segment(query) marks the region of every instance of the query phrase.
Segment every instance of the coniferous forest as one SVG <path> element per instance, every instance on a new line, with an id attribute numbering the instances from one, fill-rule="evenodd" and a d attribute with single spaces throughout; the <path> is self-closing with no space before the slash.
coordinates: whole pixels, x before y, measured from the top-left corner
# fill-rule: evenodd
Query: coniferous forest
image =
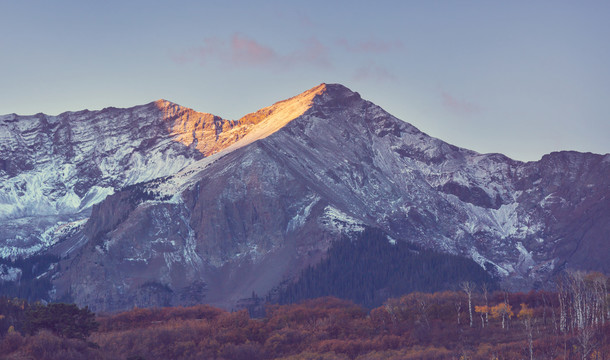
<path id="1" fill-rule="evenodd" d="M 54 255 L 35 255 L 24 259 L 20 258 L 12 260 L 10 259 L 0 258 L 0 266 L 5 266 L 20 269 L 19 282 L 7 281 L 0 281 L 0 295 L 20 298 L 30 301 L 48 298 L 48 293 L 52 288 L 49 276 L 45 276 L 50 267 L 58 265 L 59 257 Z"/>
<path id="2" fill-rule="evenodd" d="M 479 286 L 484 286 L 493 291 L 497 286 L 496 281 L 473 260 L 463 257 L 423 249 L 416 245 L 401 241 L 391 241 L 387 234 L 377 228 L 367 228 L 353 239 L 343 238 L 333 244 L 324 260 L 315 266 L 311 266 L 304 270 L 298 280 L 278 290 L 277 295 L 269 298 L 284 305 L 322 296 L 333 296 L 349 300 L 368 308 L 381 306 L 386 299 L 413 292 L 433 292 L 447 290 L 457 290 L 461 282 L 471 282 Z"/>
<path id="3" fill-rule="evenodd" d="M 380 306 L 369 310 L 350 301 L 329 297 L 313 299 L 290 305 L 267 305 L 265 315 L 260 318 L 251 317 L 246 310 L 230 312 L 204 305 L 185 308 L 134 309 L 123 313 L 94 316 L 88 309 L 65 304 L 31 304 L 23 300 L 0 297 L 0 359 L 188 359 L 325 359 L 567 359 L 610 359 L 610 324 L 609 279 L 602 274 L 573 272 L 558 280 L 557 292 L 535 291 L 524 293 L 493 292 L 470 281 L 460 282 L 459 290 L 430 293 L 416 292 L 387 300 Z"/>

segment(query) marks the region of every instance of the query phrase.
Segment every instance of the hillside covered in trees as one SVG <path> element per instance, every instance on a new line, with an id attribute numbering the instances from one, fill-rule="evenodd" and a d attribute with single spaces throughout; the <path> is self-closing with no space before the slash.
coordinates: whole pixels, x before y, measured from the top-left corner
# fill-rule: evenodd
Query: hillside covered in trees
<path id="1" fill-rule="evenodd" d="M 488 292 L 470 282 L 461 283 L 461 290 L 432 293 L 415 293 L 387 300 L 384 304 L 369 311 L 349 301 L 326 297 L 291 305 L 267 305 L 265 317 L 252 319 L 245 310 L 229 312 L 205 305 L 183 308 L 137 309 L 122 313 L 98 316 L 93 323 L 87 309 L 77 309 L 70 305 L 31 305 L 24 301 L 2 298 L 0 302 L 0 359 L 255 359 L 311 360 L 352 359 L 362 360 L 389 359 L 610 359 L 610 309 L 607 278 L 600 274 L 570 273 L 559 283 L 558 292 L 539 291 L 527 293 Z M 80 315 L 57 328 L 46 325 L 45 318 L 66 312 Z"/>
<path id="2" fill-rule="evenodd" d="M 9 269 L 16 270 L 16 281 L 4 281 L 0 280 L 0 294 L 4 296 L 21 298 L 30 301 L 34 301 L 48 298 L 48 294 L 52 287 L 48 274 L 53 270 L 59 261 L 59 257 L 52 255 L 35 255 L 27 258 L 18 258 L 14 259 L 0 258 L 0 275 Z"/>
<path id="3" fill-rule="evenodd" d="M 413 292 L 433 292 L 447 290 L 457 290 L 461 282 L 471 282 L 479 286 L 486 286 L 490 291 L 497 287 L 496 280 L 471 259 L 459 256 L 423 249 L 414 244 L 403 241 L 393 241 L 383 230 L 368 227 L 354 239 L 344 237 L 332 245 L 325 259 L 319 263 L 304 270 L 296 282 L 288 284 L 277 291 L 277 295 L 272 293 L 269 300 L 283 304 L 289 304 L 318 297 L 331 296 L 350 300 L 357 304 L 370 308 L 381 306 L 390 297 L 396 297 Z"/>

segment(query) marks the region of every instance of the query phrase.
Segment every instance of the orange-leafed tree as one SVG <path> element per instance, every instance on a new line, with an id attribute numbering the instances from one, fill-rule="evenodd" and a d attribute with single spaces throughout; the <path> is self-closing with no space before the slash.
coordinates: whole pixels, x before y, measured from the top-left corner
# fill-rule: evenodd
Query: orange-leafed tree
<path id="1" fill-rule="evenodd" d="M 511 319 L 514 314 L 511 305 L 503 302 L 491 307 L 491 312 L 492 318 L 496 319 L 501 318 L 502 320 L 502 328 L 505 329 L 506 327 L 505 328 L 506 319 Z"/>
<path id="2" fill-rule="evenodd" d="M 481 318 L 482 326 L 484 329 L 487 316 L 490 310 L 489 306 L 485 305 L 477 306 L 479 305 L 475 306 L 475 312 L 479 314 Z"/>

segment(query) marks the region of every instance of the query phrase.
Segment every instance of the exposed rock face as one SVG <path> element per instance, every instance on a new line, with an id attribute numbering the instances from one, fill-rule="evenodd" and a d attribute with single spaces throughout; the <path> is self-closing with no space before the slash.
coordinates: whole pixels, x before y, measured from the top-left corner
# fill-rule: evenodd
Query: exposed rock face
<path id="1" fill-rule="evenodd" d="M 51 245 L 73 230 L 79 229 L 89 215 L 92 207 L 117 190 L 126 186 L 173 174 L 191 163 L 222 150 L 244 136 L 257 123 L 252 121 L 230 121 L 205 113 L 199 113 L 164 100 L 159 100 L 149 104 L 128 109 L 109 108 L 99 111 L 67 112 L 54 117 L 41 114 L 30 116 L 0 115 L 0 229 L 0 257 L 31 255 Z"/>
<path id="2" fill-rule="evenodd" d="M 166 133 L 151 138 L 168 140 L 165 146 L 180 146 L 182 171 L 172 167 L 151 176 L 118 177 L 120 186 L 146 181 L 115 193 L 93 208 L 89 221 L 49 250 L 70 258 L 64 260 L 54 282 L 58 298 L 68 293 L 78 304 L 87 304 L 95 310 L 115 310 L 141 306 L 189 304 L 203 302 L 229 307 L 252 293 L 263 294 L 323 256 L 334 239 L 341 235 L 361 231 L 364 225 L 380 227 L 396 239 L 411 241 L 436 250 L 469 256 L 509 285 L 521 288 L 535 286 L 563 267 L 610 272 L 607 260 L 610 254 L 606 235 L 610 229 L 610 156 L 565 152 L 549 154 L 537 162 L 522 163 L 498 154 L 481 154 L 456 147 L 429 136 L 390 115 L 341 85 L 322 85 L 233 122 L 202 114 L 199 122 L 189 120 L 197 113 L 163 102 L 154 104 L 162 121 Z M 146 145 L 146 153 L 157 158 L 160 145 Z M 94 179 L 113 178 L 100 175 Z"/>

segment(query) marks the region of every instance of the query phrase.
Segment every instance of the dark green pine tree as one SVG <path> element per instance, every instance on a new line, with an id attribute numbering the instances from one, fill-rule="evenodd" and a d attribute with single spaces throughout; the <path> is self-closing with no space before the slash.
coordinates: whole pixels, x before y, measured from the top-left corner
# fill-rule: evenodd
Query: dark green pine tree
<path id="1" fill-rule="evenodd" d="M 350 300 L 370 308 L 379 306 L 389 297 L 394 297 L 416 291 L 423 292 L 432 292 L 446 290 L 456 290 L 459 282 L 468 281 L 478 284 L 486 283 L 494 288 L 495 281 L 488 273 L 472 260 L 460 256 L 445 254 L 423 249 L 415 245 L 402 241 L 390 242 L 384 231 L 374 228 L 367 228 L 358 236 L 353 239 L 343 238 L 339 240 L 330 248 L 326 258 L 317 265 L 304 270 L 298 280 L 279 291 L 278 302 L 283 303 L 293 303 L 306 299 L 324 296 L 333 296 Z"/>
<path id="2" fill-rule="evenodd" d="M 94 331 L 98 328 L 99 324 L 95 321 L 95 314 L 86 307 L 81 309 L 74 304 L 56 303 L 46 305 L 38 304 L 33 306 L 27 311 L 26 318 L 26 329 L 32 334 L 41 329 L 47 329 L 62 337 L 79 339 L 84 340 Z"/>

